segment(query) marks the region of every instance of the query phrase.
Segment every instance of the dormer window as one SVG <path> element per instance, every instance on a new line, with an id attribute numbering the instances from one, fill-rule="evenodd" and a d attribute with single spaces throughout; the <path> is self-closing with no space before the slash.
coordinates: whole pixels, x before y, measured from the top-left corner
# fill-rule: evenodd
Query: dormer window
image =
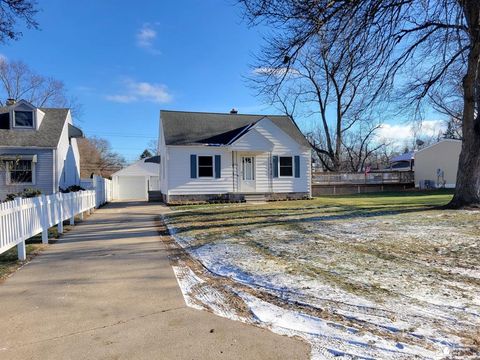
<path id="1" fill-rule="evenodd" d="M 33 128 L 34 126 L 34 118 L 33 111 L 25 111 L 15 110 L 14 113 L 14 127 L 21 128 Z"/>

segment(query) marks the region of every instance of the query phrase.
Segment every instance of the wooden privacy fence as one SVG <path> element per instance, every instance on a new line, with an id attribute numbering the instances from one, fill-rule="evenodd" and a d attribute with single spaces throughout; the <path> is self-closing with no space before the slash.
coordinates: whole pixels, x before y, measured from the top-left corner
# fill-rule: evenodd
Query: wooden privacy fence
<path id="1" fill-rule="evenodd" d="M 70 219 L 70 224 L 74 225 L 74 216 L 80 214 L 83 218 L 83 213 L 91 210 L 96 207 L 96 191 L 92 190 L 67 193 L 58 193 L 50 195 L 43 195 L 33 198 L 16 198 L 15 200 L 6 202 L 0 204 L 0 254 L 17 245 L 18 245 L 18 256 L 20 260 L 26 260 L 25 240 L 42 232 L 42 243 L 48 243 L 48 228 L 58 224 L 58 232 L 63 234 L 63 221 Z"/>
<path id="2" fill-rule="evenodd" d="M 363 173 L 346 173 L 324 172 L 312 172 L 312 185 L 329 185 L 352 184 L 406 184 L 414 182 L 414 173 L 411 171 L 406 171 L 402 172 L 398 171 L 393 171 L 389 172 L 379 172 L 377 173 L 373 172 L 365 174 Z"/>

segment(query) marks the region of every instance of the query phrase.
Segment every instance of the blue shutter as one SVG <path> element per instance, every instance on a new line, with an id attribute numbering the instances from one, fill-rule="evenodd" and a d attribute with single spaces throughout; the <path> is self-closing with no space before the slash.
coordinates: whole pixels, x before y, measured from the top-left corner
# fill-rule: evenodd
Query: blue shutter
<path id="1" fill-rule="evenodd" d="M 278 178 L 278 156 L 273 156 L 272 159 L 272 165 L 273 169 L 272 175 L 273 173 L 273 178 Z"/>
<path id="2" fill-rule="evenodd" d="M 294 156 L 294 168 L 295 178 L 300 178 L 300 156 Z"/>
<path id="3" fill-rule="evenodd" d="M 193 178 L 197 178 L 197 157 L 195 154 L 191 154 L 190 157 L 190 173 L 191 171 L 190 177 Z"/>
<path id="4" fill-rule="evenodd" d="M 215 155 L 215 178 L 221 178 L 221 155 Z"/>

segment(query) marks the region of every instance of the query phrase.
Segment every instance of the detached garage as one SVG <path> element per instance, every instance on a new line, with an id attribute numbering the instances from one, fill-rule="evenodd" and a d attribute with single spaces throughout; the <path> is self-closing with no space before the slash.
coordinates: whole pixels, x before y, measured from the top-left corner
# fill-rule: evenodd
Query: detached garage
<path id="1" fill-rule="evenodd" d="M 159 190 L 159 169 L 160 157 L 156 156 L 152 157 L 140 160 L 129 166 L 113 174 L 112 173 L 113 191 L 113 196 L 115 200 L 148 200 L 148 191 Z"/>

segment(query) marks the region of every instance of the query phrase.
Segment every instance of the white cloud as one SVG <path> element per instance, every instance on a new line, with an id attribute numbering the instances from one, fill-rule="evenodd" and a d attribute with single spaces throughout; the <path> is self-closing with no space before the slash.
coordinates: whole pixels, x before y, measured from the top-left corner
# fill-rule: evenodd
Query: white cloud
<path id="1" fill-rule="evenodd" d="M 110 101 L 114 102 L 123 103 L 130 103 L 136 101 L 137 99 L 135 96 L 131 95 L 122 95 L 116 94 L 118 95 L 107 95 L 105 98 Z"/>
<path id="2" fill-rule="evenodd" d="M 157 36 L 157 32 L 150 23 L 144 23 L 136 35 L 136 40 L 137 46 L 156 54 L 158 54 L 161 52 L 159 50 L 155 49 L 154 44 L 155 39 L 156 40 Z"/>
<path id="3" fill-rule="evenodd" d="M 404 143 L 405 141 L 412 140 L 415 135 L 415 130 L 414 126 L 407 124 L 383 124 L 379 130 L 377 134 L 378 138 L 389 141 L 398 144 Z M 421 123 L 421 125 L 415 129 L 417 129 L 416 134 L 418 138 L 427 137 L 435 137 L 445 129 L 445 125 L 444 121 L 440 120 L 426 120 Z"/>
<path id="4" fill-rule="evenodd" d="M 125 90 L 121 93 L 117 94 L 107 95 L 105 98 L 110 101 L 122 103 L 131 103 L 141 101 L 146 101 L 156 103 L 166 103 L 171 102 L 173 98 L 165 85 L 145 82 L 140 82 L 130 79 L 126 79 L 124 82 Z"/>
<path id="5" fill-rule="evenodd" d="M 397 125 L 383 124 L 379 130 L 377 137 L 384 139 L 393 139 L 404 140 L 410 138 L 413 134 L 412 129 L 410 125 Z"/>

